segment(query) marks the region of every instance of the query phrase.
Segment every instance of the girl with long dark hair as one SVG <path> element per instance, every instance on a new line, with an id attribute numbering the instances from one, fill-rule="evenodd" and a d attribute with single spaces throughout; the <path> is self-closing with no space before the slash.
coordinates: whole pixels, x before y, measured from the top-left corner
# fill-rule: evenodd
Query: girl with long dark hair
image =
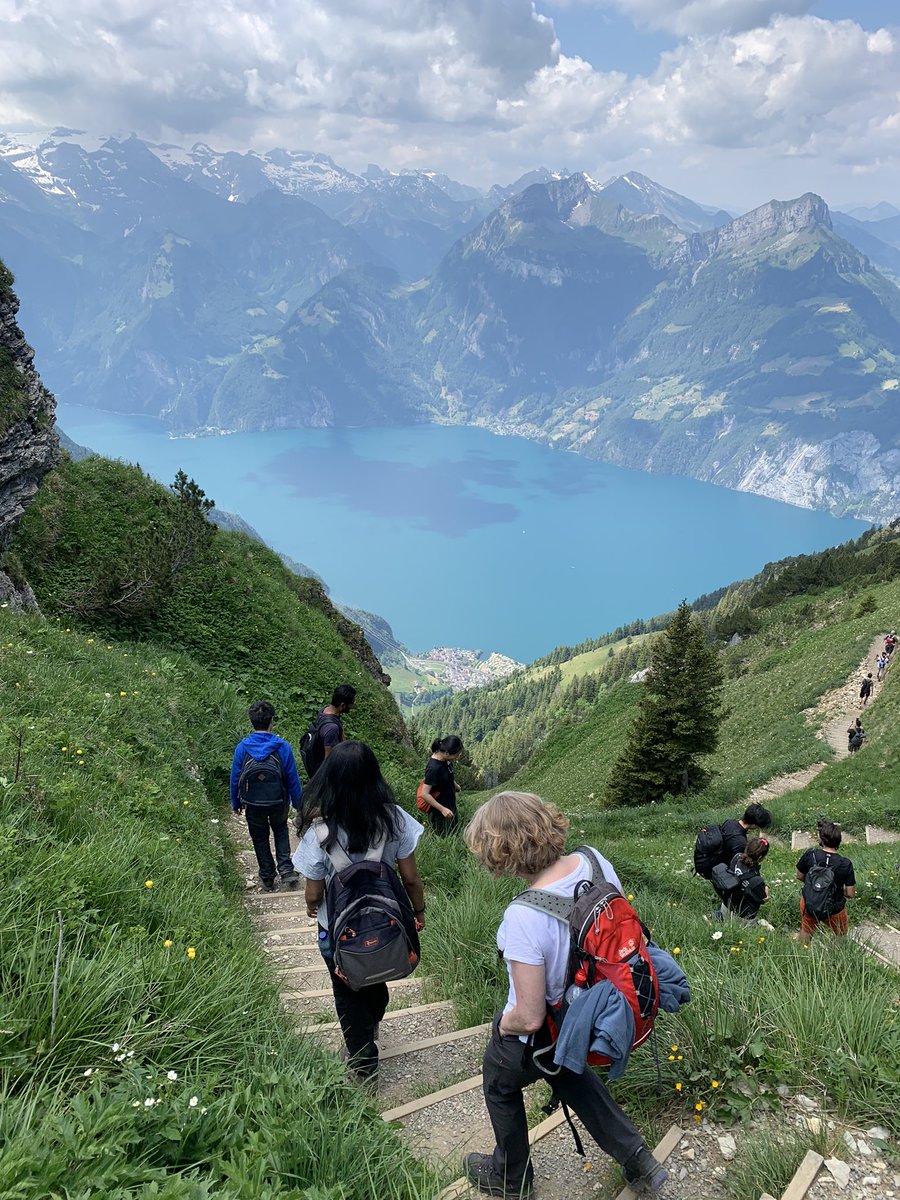
<path id="1" fill-rule="evenodd" d="M 440 834 L 447 834 L 456 830 L 458 821 L 456 796 L 461 789 L 454 777 L 454 764 L 460 757 L 463 751 L 463 743 L 457 735 L 449 735 L 443 738 L 434 740 L 431 747 L 431 756 L 426 765 L 421 796 L 430 805 L 430 816 L 433 829 Z"/>
<path id="2" fill-rule="evenodd" d="M 371 748 L 363 742 L 352 740 L 337 744 L 318 770 L 305 794 L 307 805 L 320 817 L 306 832 L 292 859 L 296 868 L 306 878 L 305 895 L 308 915 L 319 920 L 319 946 L 330 974 L 337 1012 L 351 1067 L 362 1080 L 372 1081 L 378 1070 L 377 1028 L 388 1005 L 388 986 L 382 982 L 353 991 L 335 973 L 325 900 L 325 886 L 336 871 L 329 853 L 340 847 L 354 863 L 362 860 L 383 841 L 382 861 L 396 868 L 420 928 L 424 925 L 424 890 L 415 858 L 415 848 L 423 831 L 422 825 L 399 807 Z"/>

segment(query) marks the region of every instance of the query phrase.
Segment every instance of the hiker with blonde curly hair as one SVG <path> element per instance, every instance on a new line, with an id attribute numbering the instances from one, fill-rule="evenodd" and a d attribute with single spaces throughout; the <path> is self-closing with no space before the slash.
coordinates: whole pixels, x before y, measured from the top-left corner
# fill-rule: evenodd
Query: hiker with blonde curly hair
<path id="1" fill-rule="evenodd" d="M 468 1179 L 481 1193 L 518 1200 L 532 1200 L 534 1189 L 523 1089 L 544 1075 L 533 1060 L 533 1037 L 544 1026 L 548 1006 L 560 1003 L 565 985 L 570 945 L 568 923 L 535 908 L 513 903 L 506 909 L 496 940 L 509 972 L 509 993 L 505 1008 L 493 1021 L 492 1036 L 484 1055 L 483 1089 L 496 1143 L 493 1154 L 468 1154 L 463 1166 Z M 465 833 L 466 845 L 493 877 L 520 877 L 532 888 L 570 901 L 579 882 L 591 880 L 599 867 L 606 882 L 622 890 L 612 864 L 591 847 L 565 854 L 568 820 L 552 805 L 532 794 L 508 791 L 493 796 L 475 814 Z M 637 1129 L 612 1097 L 601 1078 L 588 1068 L 579 1074 L 564 1067 L 554 1077 L 554 1095 L 575 1112 L 600 1148 L 622 1166 L 626 1181 L 639 1196 L 660 1191 L 668 1174 L 653 1156 Z"/>

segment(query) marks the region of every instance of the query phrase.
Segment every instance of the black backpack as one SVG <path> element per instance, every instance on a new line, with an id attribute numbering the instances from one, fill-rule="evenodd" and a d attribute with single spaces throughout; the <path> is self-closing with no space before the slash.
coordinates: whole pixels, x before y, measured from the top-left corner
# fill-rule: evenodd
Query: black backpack
<path id="1" fill-rule="evenodd" d="M 325 749 L 321 736 L 322 729 L 326 723 L 334 723 L 342 728 L 340 720 L 335 714 L 325 714 L 320 712 L 309 724 L 307 731 L 302 735 L 298 748 L 300 756 L 310 781 L 325 759 Z"/>
<path id="2" fill-rule="evenodd" d="M 831 856 L 826 853 L 826 863 L 814 862 L 805 875 L 802 892 L 805 910 L 810 916 L 817 920 L 824 920 L 833 915 L 837 899 L 837 889 L 835 873 L 830 864 Z"/>
<path id="3" fill-rule="evenodd" d="M 694 848 L 694 873 L 707 879 L 711 879 L 713 868 L 723 861 L 724 849 L 724 843 L 721 826 L 717 825 L 702 826 L 697 836 Z"/>
<path id="4" fill-rule="evenodd" d="M 381 859 L 388 839 L 384 838 L 360 861 L 354 863 L 339 842 L 325 852 L 336 871 L 326 886 L 329 937 L 333 948 L 335 973 L 352 990 L 407 977 L 415 970 L 420 958 L 420 942 L 411 903 L 395 871 Z M 316 823 L 316 836 L 323 849 L 329 833 L 327 824 L 319 819 Z"/>
<path id="5" fill-rule="evenodd" d="M 283 765 L 277 751 L 273 751 L 264 760 L 256 760 L 248 754 L 240 770 L 237 786 L 238 797 L 242 805 L 254 805 L 264 807 L 274 807 L 283 804 L 287 798 Z"/>

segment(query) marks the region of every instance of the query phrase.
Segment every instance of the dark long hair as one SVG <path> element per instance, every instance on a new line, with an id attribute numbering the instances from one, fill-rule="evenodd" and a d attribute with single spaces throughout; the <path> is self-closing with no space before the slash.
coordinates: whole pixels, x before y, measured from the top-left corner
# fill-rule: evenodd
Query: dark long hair
<path id="1" fill-rule="evenodd" d="M 337 829 L 341 830 L 346 840 L 347 853 L 364 853 L 385 836 L 389 840 L 400 832 L 393 791 L 382 775 L 378 760 L 370 747 L 361 741 L 347 740 L 337 745 L 320 766 L 304 796 L 305 807 L 317 810 L 328 826 L 329 832 L 324 848 L 331 851 L 337 841 Z"/>
<path id="2" fill-rule="evenodd" d="M 436 739 L 432 742 L 431 749 L 432 754 L 439 752 L 454 755 L 462 751 L 463 747 L 462 739 L 455 735 L 449 735 L 441 739 Z"/>

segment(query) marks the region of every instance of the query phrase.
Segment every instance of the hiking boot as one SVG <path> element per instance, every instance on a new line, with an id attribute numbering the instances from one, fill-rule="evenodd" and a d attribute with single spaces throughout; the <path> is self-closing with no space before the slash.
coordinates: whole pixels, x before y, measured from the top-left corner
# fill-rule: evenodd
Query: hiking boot
<path id="1" fill-rule="evenodd" d="M 475 1188 L 484 1194 L 500 1197 L 506 1200 L 534 1200 L 535 1192 L 532 1180 L 526 1179 L 519 1184 L 510 1183 L 496 1169 L 493 1156 L 476 1153 L 470 1153 L 463 1161 L 464 1175 Z"/>
<path id="2" fill-rule="evenodd" d="M 299 873 L 295 870 L 288 874 L 283 876 L 281 881 L 287 888 L 292 890 L 296 888 L 300 881 L 301 877 Z"/>
<path id="3" fill-rule="evenodd" d="M 274 880 L 260 879 L 260 886 L 262 890 L 269 893 L 274 892 L 275 888 L 275 884 Z"/>
<path id="4" fill-rule="evenodd" d="M 665 1167 L 656 1160 L 650 1150 L 645 1146 L 634 1154 L 621 1168 L 626 1182 L 638 1196 L 650 1196 L 660 1192 L 669 1176 Z"/>

